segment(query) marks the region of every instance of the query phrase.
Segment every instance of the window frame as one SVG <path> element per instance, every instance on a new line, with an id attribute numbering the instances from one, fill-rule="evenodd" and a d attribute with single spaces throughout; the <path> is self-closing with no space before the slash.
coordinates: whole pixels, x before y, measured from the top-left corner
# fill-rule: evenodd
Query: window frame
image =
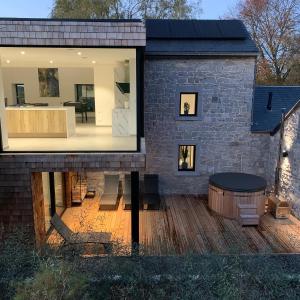
<path id="1" fill-rule="evenodd" d="M 195 172 L 196 170 L 196 145 L 194 144 L 184 144 L 180 143 L 182 144 L 178 144 L 177 164 L 178 172 Z M 180 147 L 184 147 L 185 146 L 192 147 L 194 148 L 192 160 L 193 162 L 193 168 L 184 169 L 180 169 L 179 165 L 180 155 Z"/>
<path id="2" fill-rule="evenodd" d="M 191 118 L 199 116 L 198 115 L 198 92 L 180 92 L 179 99 L 179 117 Z M 195 95 L 195 112 L 194 114 L 190 114 L 186 115 L 181 113 L 182 96 L 183 95 Z"/>

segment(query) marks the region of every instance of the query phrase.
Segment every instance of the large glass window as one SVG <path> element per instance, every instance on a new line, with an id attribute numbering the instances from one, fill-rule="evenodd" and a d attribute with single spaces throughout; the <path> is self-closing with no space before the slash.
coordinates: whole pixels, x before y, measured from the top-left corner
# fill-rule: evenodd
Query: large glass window
<path id="1" fill-rule="evenodd" d="M 198 94 L 196 93 L 180 93 L 180 116 L 197 116 L 197 106 Z"/>
<path id="2" fill-rule="evenodd" d="M 0 111 L 1 131 L 3 150 L 13 152 L 68 152 L 137 151 L 139 147 L 138 127 L 137 100 L 140 96 L 137 88 L 137 71 L 141 69 L 137 66 L 136 49 L 106 48 L 86 48 L 0 47 Z"/>
<path id="3" fill-rule="evenodd" d="M 181 171 L 195 171 L 195 164 L 196 146 L 194 145 L 179 145 L 178 152 L 178 170 Z"/>

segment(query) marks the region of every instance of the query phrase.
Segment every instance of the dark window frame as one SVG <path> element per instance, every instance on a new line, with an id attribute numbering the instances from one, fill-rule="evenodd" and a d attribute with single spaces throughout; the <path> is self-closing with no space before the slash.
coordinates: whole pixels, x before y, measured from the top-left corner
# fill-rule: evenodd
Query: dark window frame
<path id="1" fill-rule="evenodd" d="M 196 145 L 194 144 L 178 144 L 177 159 L 177 166 L 178 172 L 195 172 L 196 170 Z M 192 160 L 193 162 L 193 168 L 184 169 L 180 168 L 179 164 L 180 156 L 180 148 L 184 146 L 192 147 L 194 148 Z"/>
<path id="2" fill-rule="evenodd" d="M 197 117 L 198 115 L 198 92 L 180 92 L 179 107 L 179 117 L 187 117 L 185 118 L 193 117 Z M 181 107 L 182 99 L 182 95 L 195 95 L 195 113 L 193 114 L 189 114 L 187 115 L 183 113 L 181 113 Z"/>
<path id="3" fill-rule="evenodd" d="M 50 153 L 74 153 L 78 154 L 85 153 L 92 153 L 96 154 L 109 153 L 140 153 L 142 149 L 141 148 L 141 140 L 144 136 L 144 70 L 144 64 L 145 46 L 100 46 L 102 47 L 94 46 L 72 46 L 50 45 L 52 46 L 44 45 L 25 45 L 16 44 L 12 45 L 0 45 L 0 47 L 11 47 L 18 48 L 16 47 L 47 48 L 63 48 L 82 49 L 86 48 L 105 49 L 135 49 L 136 57 L 136 111 L 137 129 L 136 142 L 137 150 L 80 150 L 82 151 L 74 150 L 68 150 L 50 151 Z M 34 150 L 30 151 L 5 151 L 3 146 L 2 135 L 2 130 L 0 125 L 0 154 L 5 153 L 5 154 L 10 153 L 49 153 L 49 151 L 38 151 Z M 136 22 L 140 22 L 140 20 L 135 20 Z"/>

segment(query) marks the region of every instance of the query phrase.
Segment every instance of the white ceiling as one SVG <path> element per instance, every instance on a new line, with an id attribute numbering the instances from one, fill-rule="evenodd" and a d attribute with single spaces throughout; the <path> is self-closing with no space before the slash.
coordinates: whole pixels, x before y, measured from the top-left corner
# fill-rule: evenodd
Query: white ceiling
<path id="1" fill-rule="evenodd" d="M 32 48 L 10 47 L 0 47 L 0 63 L 2 67 L 92 67 L 97 65 L 110 64 L 115 64 L 119 62 L 123 62 L 131 58 L 135 58 L 135 49 L 89 48 Z"/>

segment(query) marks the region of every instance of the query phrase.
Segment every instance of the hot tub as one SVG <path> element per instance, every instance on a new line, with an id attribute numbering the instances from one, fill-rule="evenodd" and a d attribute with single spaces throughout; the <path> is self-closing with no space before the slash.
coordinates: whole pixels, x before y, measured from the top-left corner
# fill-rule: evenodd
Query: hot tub
<path id="1" fill-rule="evenodd" d="M 265 209 L 265 191 L 267 184 L 264 178 L 254 175 L 242 173 L 233 173 L 230 172 L 226 173 L 219 173 L 212 175 L 209 179 L 209 208 L 222 216 L 232 219 L 238 219 L 242 225 L 254 225 L 258 224 L 260 216 L 264 215 Z"/>

